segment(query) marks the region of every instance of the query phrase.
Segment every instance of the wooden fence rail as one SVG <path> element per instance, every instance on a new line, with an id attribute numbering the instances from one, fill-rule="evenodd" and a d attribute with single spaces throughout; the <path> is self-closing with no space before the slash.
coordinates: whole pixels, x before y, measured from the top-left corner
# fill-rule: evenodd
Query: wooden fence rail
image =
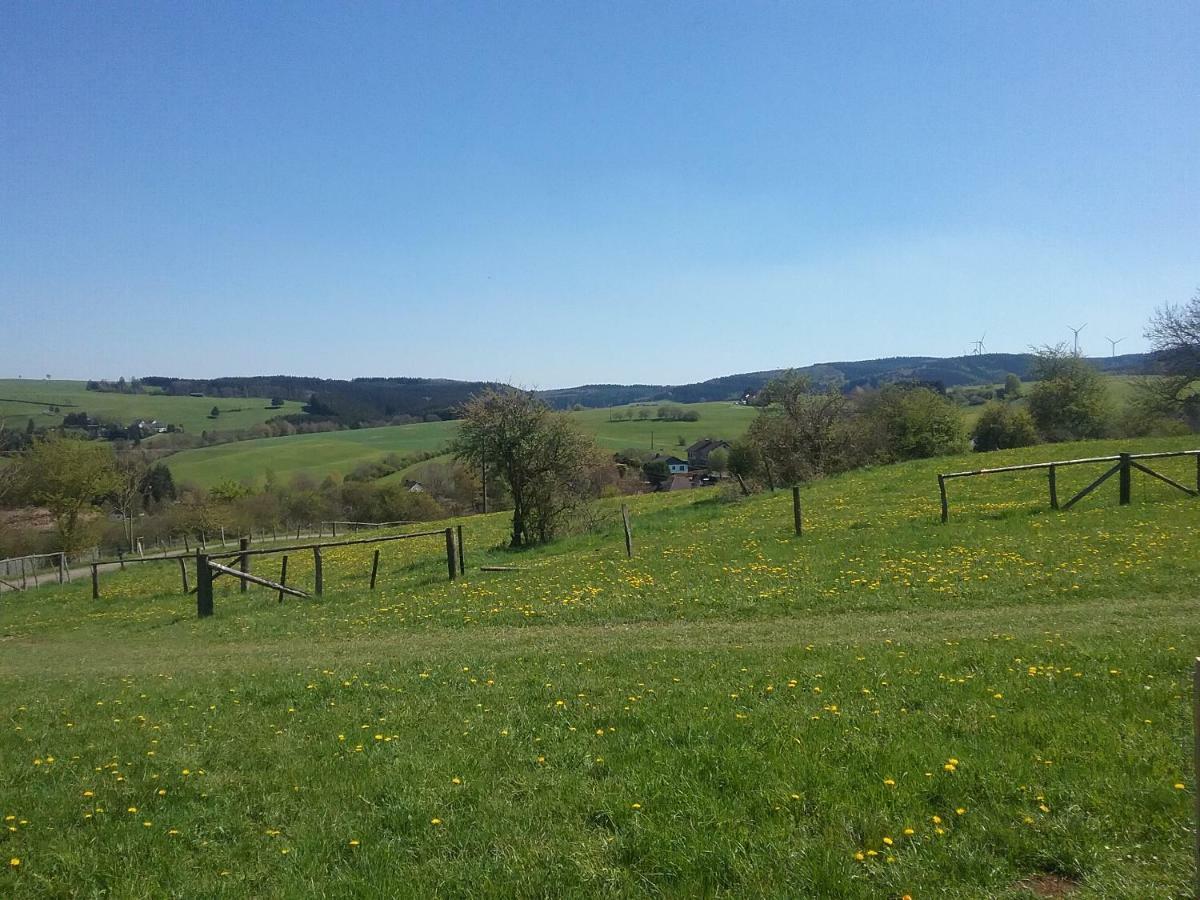
<path id="1" fill-rule="evenodd" d="M 456 529 L 451 527 L 428 531 L 270 548 L 250 549 L 248 540 L 242 538 L 237 551 L 212 554 L 196 553 L 196 588 L 198 617 L 202 618 L 213 615 L 213 581 L 223 575 L 237 577 L 243 592 L 251 582 L 277 591 L 280 603 L 284 594 L 308 598 L 304 592 L 286 585 L 288 553 L 299 551 L 312 551 L 314 563 L 314 595 L 320 597 L 324 592 L 324 561 L 322 550 L 328 548 L 386 543 L 414 538 L 444 536 L 448 577 L 452 581 L 465 572 L 462 525 Z M 250 557 L 284 553 L 279 582 L 274 582 L 250 573 Z M 370 589 L 375 589 L 379 565 L 379 549 L 373 552 L 370 575 Z M 237 559 L 237 569 L 218 563 L 218 559 Z"/>
<path id="2" fill-rule="evenodd" d="M 1116 463 L 1062 505 L 1061 510 L 1068 510 L 1115 474 L 1119 476 L 1119 503 L 1125 506 L 1131 502 L 1132 469 L 1137 469 L 1191 496 L 1200 496 L 1200 449 L 1177 451 L 1165 451 L 1137 454 L 1125 452 L 1114 455 L 989 468 L 937 474 L 941 507 L 941 522 L 946 523 L 949 517 L 949 506 L 946 482 L 952 479 L 1043 469 L 1047 470 L 1050 508 L 1060 510 L 1057 488 L 1057 470 L 1064 467 L 1087 464 Z M 1192 456 L 1196 459 L 1196 488 L 1192 489 L 1142 464 L 1137 460 L 1157 459 Z"/>

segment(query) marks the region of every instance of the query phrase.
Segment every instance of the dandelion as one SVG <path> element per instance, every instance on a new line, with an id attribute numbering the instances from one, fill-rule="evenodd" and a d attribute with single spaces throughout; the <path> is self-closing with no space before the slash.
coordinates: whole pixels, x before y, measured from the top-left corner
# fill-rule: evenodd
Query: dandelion
<path id="1" fill-rule="evenodd" d="M 21 860 L 17 857 L 11 857 L 9 863 L 10 868 L 14 869 L 18 868 L 21 864 Z"/>
<path id="2" fill-rule="evenodd" d="M 1175 783 L 1173 787 L 1177 790 L 1185 790 L 1186 788 L 1185 784 L 1181 783 Z"/>
<path id="3" fill-rule="evenodd" d="M 451 780 L 452 784 L 457 785 L 461 785 L 462 781 L 460 777 L 455 776 Z"/>
<path id="4" fill-rule="evenodd" d="M 348 843 L 351 848 L 355 848 L 360 846 L 360 841 L 356 839 L 351 839 Z"/>
<path id="5" fill-rule="evenodd" d="M 891 787 L 894 787 L 896 783 L 894 779 L 888 778 L 883 781 L 884 785 Z"/>
<path id="6" fill-rule="evenodd" d="M 431 824 L 434 826 L 439 826 L 443 824 L 441 819 L 436 817 L 431 819 Z"/>
<path id="7" fill-rule="evenodd" d="M 641 808 L 641 804 L 636 802 L 635 802 L 631 804 L 631 809 L 636 810 L 640 810 Z"/>

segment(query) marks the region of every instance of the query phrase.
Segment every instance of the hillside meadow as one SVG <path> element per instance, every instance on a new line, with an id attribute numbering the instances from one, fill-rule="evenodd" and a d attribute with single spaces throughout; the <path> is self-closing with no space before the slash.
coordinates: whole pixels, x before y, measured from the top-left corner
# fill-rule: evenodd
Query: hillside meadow
<path id="1" fill-rule="evenodd" d="M 935 474 L 980 463 L 967 456 L 853 472 L 804 487 L 805 535 L 794 536 L 787 492 L 731 502 L 715 489 L 631 498 L 636 556 L 626 560 L 615 506 L 601 504 L 595 529 L 522 554 L 504 551 L 505 515 L 465 518 L 468 576 L 449 583 L 439 537 L 383 545 L 380 587 L 367 590 L 370 546 L 327 550 L 325 597 L 277 603 L 274 593 L 217 581 L 214 618 L 199 621 L 171 562 L 103 575 L 101 601 L 91 601 L 86 583 L 4 597 L 0 605 L 0 841 L 0 894 L 113 896 L 535 896 L 1024 897 L 1053 882 L 1084 898 L 1189 896 L 1193 880 L 1189 666 L 1200 648 L 1198 501 L 1135 472 L 1132 506 L 1118 507 L 1113 481 L 1067 513 L 1047 510 L 1044 474 L 1028 473 L 954 482 L 950 524 L 939 525 Z M 989 465 L 1192 446 L 1195 438 L 1040 447 L 986 456 Z M 291 553 L 288 583 L 312 584 L 311 556 Z M 1194 460 L 1159 462 L 1164 474 L 1195 485 Z M 1081 467 L 1060 472 L 1060 496 L 1095 475 Z M 256 559 L 254 571 L 271 576 L 278 562 Z M 519 566 L 519 572 L 480 572 L 482 564 Z"/>
<path id="2" fill-rule="evenodd" d="M 261 439 L 183 451 L 171 456 L 168 463 L 177 482 L 209 486 L 227 480 L 262 483 L 268 469 L 284 480 L 301 473 L 319 479 L 331 473 L 345 475 L 361 464 L 381 459 L 388 454 L 438 451 L 445 447 L 457 430 L 457 422 L 424 423 Z M 700 403 L 684 407 L 700 414 L 699 422 L 663 421 L 652 419 L 613 420 L 614 409 L 596 409 L 570 413 L 601 447 L 612 450 L 634 448 L 678 453 L 695 440 L 710 436 L 732 439 L 742 435 L 754 414 L 754 409 L 729 403 Z M 652 416 L 659 405 L 619 407 L 636 413 L 644 407 Z"/>
<path id="3" fill-rule="evenodd" d="M 7 427 L 24 427 L 31 418 L 37 428 L 59 426 L 66 414 L 85 412 L 98 419 L 128 424 L 139 419 L 157 419 L 165 424 L 182 425 L 187 432 L 198 434 L 205 430 L 233 430 L 250 427 L 278 416 L 301 413 L 303 404 L 287 400 L 281 408 L 271 408 L 269 398 L 199 398 L 152 393 L 128 394 L 88 391 L 84 381 L 16 379 L 0 379 L 0 419 L 6 420 Z M 221 412 L 216 420 L 208 417 L 215 405 Z M 60 412 L 50 412 L 50 406 L 59 406 Z"/>

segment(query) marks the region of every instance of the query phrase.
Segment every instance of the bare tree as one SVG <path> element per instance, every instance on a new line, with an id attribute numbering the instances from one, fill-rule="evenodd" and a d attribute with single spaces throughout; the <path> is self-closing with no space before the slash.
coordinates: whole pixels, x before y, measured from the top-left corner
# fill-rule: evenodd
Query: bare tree
<path id="1" fill-rule="evenodd" d="M 1200 397 L 1196 389 L 1196 382 L 1200 380 L 1200 288 L 1184 305 L 1165 305 L 1154 312 L 1145 332 L 1154 354 L 1154 375 L 1140 383 L 1141 403 L 1160 412 L 1186 418 L 1195 423 L 1200 417 Z"/>

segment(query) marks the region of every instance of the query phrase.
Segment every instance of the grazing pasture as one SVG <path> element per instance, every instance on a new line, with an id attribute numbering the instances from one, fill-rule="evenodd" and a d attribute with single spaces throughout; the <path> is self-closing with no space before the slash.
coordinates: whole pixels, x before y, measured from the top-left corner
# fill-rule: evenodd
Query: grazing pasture
<path id="1" fill-rule="evenodd" d="M 250 427 L 278 416 L 301 413 L 303 404 L 287 400 L 281 408 L 271 408 L 269 398 L 224 398 L 177 396 L 155 393 L 128 394 L 88 391 L 84 381 L 16 379 L 0 379 L 0 419 L 5 419 L 9 427 L 24 427 L 31 418 L 37 427 L 59 426 L 65 415 L 82 411 L 97 419 L 128 424 L 138 419 L 157 419 L 163 423 L 182 425 L 187 432 L 197 434 L 205 430 L 233 430 Z M 222 411 L 217 419 L 208 418 L 214 405 Z M 59 412 L 50 412 L 50 406 L 59 406 Z"/>
<path id="2" fill-rule="evenodd" d="M 1102 488 L 1068 513 L 1047 510 L 1044 474 L 973 479 L 956 491 L 954 519 L 939 525 L 936 474 L 981 462 L 968 456 L 851 472 L 804 488 L 805 536 L 793 535 L 789 492 L 726 503 L 715 490 L 632 498 L 635 557 L 627 560 L 615 506 L 596 531 L 515 555 L 499 548 L 508 526 L 503 513 L 466 519 L 468 577 L 448 583 L 441 548 L 407 540 L 385 552 L 377 591 L 367 590 L 371 547 L 346 547 L 325 554 L 325 597 L 276 603 L 274 592 L 218 580 L 213 618 L 198 621 L 172 562 L 106 575 L 100 602 L 81 584 L 5 597 L 0 606 L 0 831 L 0 893 L 21 898 L 58 894 L 300 896 L 319 886 L 334 895 L 680 895 L 876 897 L 1027 897 L 1030 879 L 1056 879 L 1085 898 L 1185 896 L 1192 886 L 1190 665 L 1200 648 L 1200 505 L 1137 472 L 1130 507 Z M 1187 438 L 1119 444 L 1100 442 L 988 454 L 990 465 L 1193 446 Z M 311 584 L 311 556 L 292 557 L 288 584 Z M 1194 485 L 1194 462 L 1169 460 L 1162 471 Z M 480 572 L 482 564 L 514 565 L 520 571 Z M 256 557 L 254 571 L 272 578 L 271 563 Z M 1084 485 L 1087 471 L 1059 473 Z"/>

